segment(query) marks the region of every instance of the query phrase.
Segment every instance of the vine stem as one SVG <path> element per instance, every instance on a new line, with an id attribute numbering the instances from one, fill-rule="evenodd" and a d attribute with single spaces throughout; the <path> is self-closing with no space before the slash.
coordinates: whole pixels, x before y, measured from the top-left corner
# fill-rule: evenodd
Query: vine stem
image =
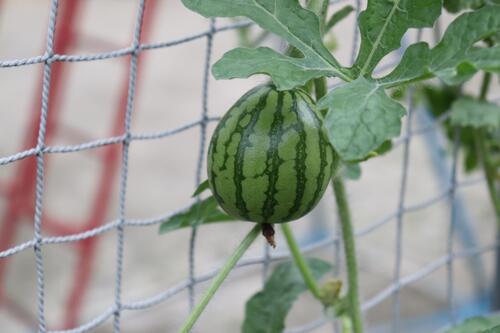
<path id="1" fill-rule="evenodd" d="M 358 272 L 354 234 L 349 206 L 344 183 L 342 177 L 334 173 L 332 183 L 340 221 L 341 225 L 344 248 L 347 269 L 348 287 L 347 297 L 348 303 L 349 314 L 352 324 L 353 333 L 363 333 L 363 324 L 360 304 L 358 280 Z M 325 77 L 314 80 L 316 100 L 321 99 L 327 92 Z M 340 160 L 337 154 L 335 160 Z"/>
<path id="2" fill-rule="evenodd" d="M 335 174 L 340 163 L 335 164 L 332 183 L 340 221 L 341 225 L 344 248 L 347 269 L 348 289 L 347 296 L 349 315 L 351 322 L 353 333 L 363 333 L 363 323 L 360 304 L 358 280 L 358 271 L 354 233 L 352 225 L 350 210 L 343 180 L 341 176 Z M 322 77 L 314 80 L 315 93 L 316 101 L 318 101 L 328 92 L 326 78 Z M 335 152 L 334 160 L 340 161 L 339 157 Z M 320 110 L 321 114 L 325 115 L 328 110 Z M 324 21 L 324 15 L 327 15 L 325 10 L 322 13 Z M 346 324 L 343 329 L 348 329 Z M 310 288 L 313 295 L 314 291 Z"/>
<path id="3" fill-rule="evenodd" d="M 338 210 L 339 219 L 340 219 L 346 260 L 348 283 L 348 290 L 347 294 L 349 313 L 352 323 L 353 333 L 363 333 L 363 324 L 359 297 L 358 276 L 358 271 L 356 254 L 354 233 L 351 220 L 351 216 L 344 184 L 343 179 L 339 176 L 333 179 L 333 187 Z"/>
<path id="4" fill-rule="evenodd" d="M 284 235 L 293 258 L 302 276 L 304 281 L 314 297 L 321 300 L 320 289 L 308 265 L 305 260 L 295 239 L 292 230 L 287 223 L 281 225 Z"/>
<path id="5" fill-rule="evenodd" d="M 489 196 L 495 211 L 497 230 L 497 240 L 500 240 L 500 197 L 495 185 L 496 171 L 496 166 L 492 162 L 487 151 L 486 136 L 484 129 L 478 129 L 474 131 L 474 139 L 476 144 L 480 162 L 481 162 L 486 179 Z M 497 247 L 496 254 L 496 268 L 494 290 L 492 296 L 492 309 L 496 310 L 500 308 L 500 287 L 499 283 L 500 275 L 500 247 Z M 491 78 L 491 73 L 485 73 L 483 79 L 478 100 L 482 101 L 486 100 L 487 94 L 489 89 Z"/>
<path id="6" fill-rule="evenodd" d="M 490 198 L 495 210 L 497 227 L 500 231 L 500 197 L 495 186 L 496 168 L 489 155 L 487 151 L 486 142 L 486 132 L 482 129 L 477 129 L 475 132 L 475 140 L 477 145 L 479 158 L 482 164 L 486 179 Z M 486 100 L 487 93 L 491 82 L 491 73 L 485 73 L 483 79 L 479 98 L 480 102 Z"/>
<path id="7" fill-rule="evenodd" d="M 214 279 L 200 301 L 191 313 L 180 330 L 181 333 L 189 333 L 211 299 L 232 270 L 236 264 L 260 233 L 261 229 L 261 225 L 257 223 L 246 236 L 226 262 Z"/>

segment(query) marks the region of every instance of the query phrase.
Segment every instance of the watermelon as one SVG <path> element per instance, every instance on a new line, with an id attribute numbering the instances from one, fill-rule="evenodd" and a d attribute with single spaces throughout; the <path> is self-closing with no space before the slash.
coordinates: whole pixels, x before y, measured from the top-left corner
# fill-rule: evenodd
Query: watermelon
<path id="1" fill-rule="evenodd" d="M 322 126 L 321 116 L 314 103 L 307 93 L 301 90 L 278 91 L 274 86 L 269 84 L 255 87 L 240 98 L 223 117 L 216 128 L 210 142 L 208 153 L 208 176 L 210 188 L 219 205 L 230 215 L 240 219 L 260 223 L 282 223 L 300 218 L 312 210 L 320 200 L 332 175 L 333 151 Z"/>

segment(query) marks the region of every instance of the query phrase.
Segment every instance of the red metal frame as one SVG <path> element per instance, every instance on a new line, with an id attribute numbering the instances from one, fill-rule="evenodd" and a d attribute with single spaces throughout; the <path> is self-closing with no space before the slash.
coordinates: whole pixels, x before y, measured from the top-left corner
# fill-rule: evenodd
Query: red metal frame
<path id="1" fill-rule="evenodd" d="M 81 232 L 97 227 L 105 222 L 117 173 L 120 166 L 121 145 L 111 145 L 102 148 L 104 153 L 92 156 L 100 159 L 101 165 L 97 188 L 86 220 L 77 224 L 73 221 L 66 222 L 52 218 L 50 212 L 43 211 L 43 233 L 58 236 Z M 18 167 L 15 175 L 9 183 L 1 185 L 6 186 L 4 191 L 7 207 L 0 220 L 0 250 L 4 250 L 14 245 L 16 241 L 16 233 L 22 218 L 27 216 L 32 218 L 34 210 L 34 196 L 36 181 L 36 158 L 32 157 L 18 162 Z M 90 279 L 93 273 L 93 264 L 96 258 L 96 247 L 99 237 L 93 237 L 70 245 L 75 249 L 78 263 L 72 268 L 73 284 L 66 299 L 64 321 L 61 328 L 66 329 L 77 326 L 84 299 L 88 291 Z M 54 51 L 59 54 L 68 54 L 78 37 L 76 28 L 78 20 L 78 15 L 84 2 L 80 0 L 61 1 L 54 44 Z M 52 65 L 51 87 L 49 99 L 49 109 L 47 122 L 46 141 L 50 143 L 58 131 L 58 122 L 56 121 L 60 114 L 60 104 L 64 91 L 64 83 L 68 76 L 69 63 L 57 62 Z M 28 326 L 33 326 L 33 319 L 29 314 L 29 310 L 23 309 L 5 293 L 5 278 L 9 260 L 5 258 L 0 260 L 0 309 L 6 310 Z M 28 149 L 36 146 L 39 124 L 41 105 L 40 99 L 42 86 L 40 82 L 33 99 L 34 103 L 32 111 L 33 116 L 29 118 L 23 149 Z M 128 91 L 128 74 L 122 85 L 113 123 L 110 132 L 110 136 L 122 135 L 123 131 Z M 155 8 L 157 4 L 157 0 L 146 0 L 147 4 L 145 10 L 142 31 L 142 40 L 147 40 L 151 30 Z M 143 60 L 141 55 L 138 62 L 137 83 L 139 79 Z M 50 155 L 45 155 L 45 170 L 50 166 Z M 130 57 L 125 57 L 123 63 L 129 72 Z"/>

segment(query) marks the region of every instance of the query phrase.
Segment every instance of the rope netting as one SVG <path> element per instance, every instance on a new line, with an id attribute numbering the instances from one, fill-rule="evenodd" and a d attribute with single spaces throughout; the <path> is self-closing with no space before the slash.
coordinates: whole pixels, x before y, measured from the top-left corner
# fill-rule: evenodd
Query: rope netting
<path id="1" fill-rule="evenodd" d="M 189 129 L 199 128 L 200 138 L 195 177 L 196 185 L 202 180 L 208 124 L 219 119 L 210 115 L 208 108 L 210 66 L 212 61 L 213 41 L 220 33 L 251 26 L 251 22 L 245 21 L 219 26 L 215 20 L 207 20 L 207 30 L 178 39 L 155 43 L 143 43 L 141 33 L 143 29 L 145 10 L 154 4 L 153 0 L 140 0 L 137 9 L 132 42 L 129 47 L 96 54 L 56 54 L 57 33 L 56 24 L 62 19 L 58 0 L 51 0 L 46 45 L 44 54 L 35 57 L 0 61 L 0 68 L 22 67 L 37 64 L 43 65 L 42 86 L 36 139 L 31 147 L 12 155 L 0 157 L 0 166 L 6 166 L 25 159 L 34 159 L 34 183 L 35 195 L 33 224 L 34 229 L 33 238 L 19 244 L 13 244 L 0 252 L 0 261 L 24 251 L 33 250 L 36 264 L 37 288 L 37 311 L 38 333 L 78 333 L 91 331 L 112 319 L 114 332 L 121 332 L 120 320 L 122 312 L 148 309 L 166 301 L 187 290 L 191 310 L 196 302 L 195 286 L 214 277 L 218 269 L 198 275 L 196 269 L 195 247 L 198 235 L 197 228 L 193 228 L 190 236 L 189 259 L 189 276 L 184 280 L 149 298 L 133 302 L 127 302 L 122 299 L 122 285 L 125 229 L 141 227 L 145 228 L 154 227 L 171 216 L 186 209 L 190 204 L 158 217 L 146 219 L 128 219 L 126 213 L 127 181 L 129 165 L 129 149 L 136 141 L 160 139 L 176 135 Z M 407 286 L 422 280 L 441 268 L 446 268 L 446 293 L 451 323 L 454 319 L 454 285 L 453 265 L 456 260 L 478 256 L 496 249 L 497 243 L 458 250 L 454 250 L 453 237 L 456 219 L 456 191 L 462 188 L 483 183 L 483 178 L 472 178 L 465 181 L 457 181 L 458 142 L 459 132 L 455 133 L 455 141 L 451 158 L 451 174 L 446 186 L 436 195 L 415 204 L 408 204 L 406 196 L 408 185 L 411 141 L 415 137 L 439 130 L 439 126 L 449 117 L 448 113 L 435 119 L 431 124 L 414 128 L 413 121 L 416 108 L 411 87 L 407 95 L 408 116 L 404 132 L 394 143 L 393 147 L 402 146 L 403 152 L 398 204 L 396 210 L 356 231 L 357 238 L 367 235 L 395 221 L 395 258 L 392 283 L 381 290 L 373 297 L 363 302 L 362 308 L 365 313 L 389 298 L 393 298 L 392 319 L 393 331 L 398 332 L 400 328 L 401 310 L 401 291 Z M 129 56 L 128 85 L 125 102 L 122 106 L 122 122 L 116 135 L 75 145 L 48 145 L 46 140 L 51 92 L 54 84 L 53 69 L 55 63 L 99 61 Z M 121 160 L 117 164 L 120 174 L 117 218 L 101 225 L 92 225 L 83 231 L 64 235 L 46 236 L 42 233 L 45 173 L 44 159 L 47 155 L 77 153 L 107 146 L 121 147 Z M 88 322 L 70 329 L 56 331 L 47 329 L 45 280 L 44 249 L 54 244 L 72 243 L 85 241 L 107 233 L 117 233 L 114 291 L 113 305 Z M 139 56 L 143 53 L 184 44 L 201 39 L 206 40 L 202 90 L 202 108 L 198 119 L 173 129 L 155 132 L 134 133 L 131 129 L 131 122 L 135 99 Z M 435 259 L 412 274 L 403 276 L 402 272 L 404 219 L 407 213 L 423 210 L 446 200 L 449 200 L 449 228 L 446 241 L 446 254 Z M 237 264 L 236 268 L 259 264 L 266 277 L 271 262 L 289 258 L 288 252 L 269 251 L 267 246 L 262 256 L 246 257 Z M 341 240 L 339 235 L 331 235 L 324 239 L 306 245 L 301 249 L 306 253 L 338 245 Z M 308 332 L 328 323 L 329 319 L 321 318 L 303 326 L 286 332 Z M 359 44 L 359 34 L 355 26 L 352 36 L 352 60 L 354 60 Z M 358 15 L 362 7 L 361 0 L 352 1 Z M 348 0 L 337 0 L 330 3 L 337 4 Z M 388 63 L 384 68 L 391 68 L 395 63 Z M 415 40 L 422 39 L 419 31 Z"/>

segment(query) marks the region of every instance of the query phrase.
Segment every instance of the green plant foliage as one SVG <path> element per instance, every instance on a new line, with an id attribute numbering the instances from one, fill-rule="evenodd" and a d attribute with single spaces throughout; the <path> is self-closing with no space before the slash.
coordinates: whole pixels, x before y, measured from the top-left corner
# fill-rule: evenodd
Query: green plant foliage
<path id="1" fill-rule="evenodd" d="M 457 88 L 445 86 L 438 87 L 428 86 L 426 85 L 421 88 L 421 92 L 429 110 L 434 117 L 437 118 L 444 116 L 446 112 L 449 112 L 454 102 L 460 98 L 460 92 Z M 461 148 L 464 152 L 464 168 L 466 172 L 470 172 L 476 169 L 479 165 L 479 163 L 474 135 L 474 130 L 470 127 L 461 128 L 460 135 L 460 142 Z M 455 128 L 451 123 L 449 119 L 443 122 L 443 127 L 450 142 L 453 142 Z"/>
<path id="2" fill-rule="evenodd" d="M 500 317 L 493 317 L 489 318 L 485 317 L 474 317 L 466 320 L 461 324 L 445 332 L 448 333 L 500 333 Z"/>
<path id="3" fill-rule="evenodd" d="M 329 107 L 329 111 L 324 121 L 330 141 L 340 156 L 345 161 L 351 161 L 362 160 L 386 141 L 400 134 L 401 120 L 405 113 L 403 106 L 387 96 L 383 88 L 375 82 L 360 78 L 352 82 L 343 85 L 333 90 L 317 103 L 320 109 Z"/>
<path id="4" fill-rule="evenodd" d="M 389 86 L 396 86 L 400 84 L 410 83 L 413 80 L 426 76 L 432 77 L 433 76 L 431 72 L 428 68 L 429 62 L 429 48 L 427 42 L 420 42 L 411 45 L 407 48 L 399 64 L 389 74 L 382 78 L 377 80 L 381 84 Z"/>
<path id="5" fill-rule="evenodd" d="M 499 53 L 499 48 L 482 48 L 474 47 L 475 43 L 500 31 L 500 6 L 493 5 L 486 6 L 474 12 L 465 13 L 456 19 L 448 28 L 439 44 L 430 52 L 430 70 L 448 84 L 457 84 L 463 82 L 471 77 L 478 69 L 496 71 L 500 70 L 500 57 L 494 57 Z"/>
<path id="6" fill-rule="evenodd" d="M 283 333 L 285 326 L 285 319 L 293 304 L 300 294 L 308 289 L 298 269 L 292 261 L 288 261 L 282 263 L 277 266 L 261 291 L 253 295 L 246 303 L 245 318 L 242 329 L 242 333 Z M 315 279 L 319 279 L 331 269 L 331 265 L 327 262 L 314 258 L 308 258 L 306 260 Z"/>
<path id="7" fill-rule="evenodd" d="M 495 129 L 500 128 L 500 106 L 493 103 L 466 98 L 460 98 L 453 103 L 451 110 L 451 123 L 456 126 L 467 127 L 491 129 Z"/>
<path id="8" fill-rule="evenodd" d="M 192 197 L 195 197 L 202 193 L 208 189 L 209 189 L 209 183 L 208 179 L 200 183 L 200 184 L 193 194 Z"/>
<path id="9" fill-rule="evenodd" d="M 182 0 L 185 6 L 207 17 L 248 18 L 261 27 L 264 34 L 273 33 L 289 44 L 284 55 L 268 47 L 250 48 L 237 48 L 226 53 L 211 69 L 217 79 L 245 78 L 255 74 L 270 75 L 273 84 L 257 87 L 242 97 L 221 120 L 212 139 L 209 151 L 208 168 L 211 188 L 215 196 L 199 201 L 183 213 L 174 216 L 162 224 L 161 231 L 165 232 L 202 223 L 212 223 L 234 220 L 217 208 L 217 201 L 231 215 L 262 223 L 280 223 L 303 216 L 316 204 L 333 175 L 331 165 L 344 165 L 343 176 L 356 179 L 360 177 L 360 163 L 391 150 L 392 139 L 400 134 L 404 107 L 386 94 L 386 89 L 397 98 L 404 97 L 406 85 L 437 77 L 444 83 L 441 87 L 417 86 L 416 97 L 425 98 L 433 115 L 440 120 L 449 138 L 453 140 L 460 127 L 460 145 L 465 157 L 465 169 L 469 171 L 483 164 L 491 194 L 500 164 L 500 114 L 498 105 L 465 98 L 459 86 L 478 72 L 500 73 L 500 0 L 370 0 L 358 20 L 361 37 L 360 51 L 352 68 L 342 67 L 324 44 L 323 37 L 335 38 L 325 33 L 354 10 L 351 6 L 344 7 L 327 20 L 326 14 L 329 1 L 269 0 Z M 321 295 L 313 282 L 330 269 L 330 265 L 315 258 L 308 261 L 315 279 L 310 278 L 298 247 L 288 242 L 305 279 L 291 262 L 278 265 L 262 291 L 247 301 L 243 333 L 277 333 L 283 331 L 286 316 L 299 294 L 309 288 L 316 298 L 333 301 L 339 297 L 333 284 L 329 290 L 334 292 Z M 343 330 L 363 333 L 357 282 L 357 268 L 352 228 L 345 190 L 341 177 L 333 178 L 334 191 L 338 206 L 345 246 L 349 289 L 346 296 L 330 308 L 344 321 Z M 386 55 L 400 47 L 401 39 L 409 29 L 432 27 L 444 7 L 451 12 L 466 10 L 449 25 L 441 40 L 433 49 L 425 41 L 408 46 L 399 64 L 389 74 L 379 78 L 371 77 L 375 68 Z M 500 319 L 474 318 L 447 333 L 500 333 Z M 341 78 L 345 83 L 327 93 L 325 76 Z M 488 73 L 484 78 L 479 99 L 484 100 L 487 95 L 490 77 Z M 203 182 L 193 195 L 198 196 L 209 187 Z M 317 99 L 316 104 L 305 91 L 311 92 L 314 87 Z M 248 41 L 248 30 L 243 33 L 243 39 Z M 490 195 L 494 204 L 499 203 L 494 195 Z M 309 10 L 301 6 L 306 1 Z"/>
<path id="10" fill-rule="evenodd" d="M 260 47 L 255 49 L 243 48 L 237 48 L 227 52 L 213 67 L 213 74 L 216 79 L 246 78 L 255 74 L 266 74 L 270 76 L 279 90 L 288 90 L 298 86 L 303 86 L 311 79 L 323 76 L 328 76 L 332 74 L 332 71 L 324 66 L 315 67 L 317 66 L 305 58 L 296 58 L 281 54 L 267 47 Z"/>
<path id="11" fill-rule="evenodd" d="M 486 102 L 482 102 L 466 97 L 461 97 L 459 90 L 457 88 L 444 86 L 440 87 L 427 86 L 423 86 L 420 91 L 426 101 L 429 110 L 434 117 L 438 118 L 442 116 L 447 112 L 450 112 L 450 118 L 443 122 L 443 127 L 448 138 L 452 143 L 454 136 L 454 130 L 456 126 L 460 126 L 460 147 L 464 154 L 464 168 L 466 172 L 470 172 L 479 168 L 479 159 L 475 132 L 477 127 L 481 127 L 486 131 L 485 136 L 485 145 L 489 152 L 490 156 L 493 160 L 500 160 L 500 129 L 498 129 L 498 120 L 496 115 L 499 107 L 494 104 Z M 493 130 L 496 126 L 497 130 Z"/>
<path id="12" fill-rule="evenodd" d="M 218 206 L 215 197 L 211 196 L 194 204 L 185 211 L 174 215 L 160 224 L 160 233 L 166 233 L 183 228 L 190 227 L 201 224 L 208 224 L 220 222 L 226 222 L 235 221 L 236 219 L 222 212 Z"/>
<path id="13" fill-rule="evenodd" d="M 441 10 L 441 0 L 369 0 L 367 9 L 360 14 L 359 20 L 359 24 L 361 35 L 361 45 L 359 53 L 353 68 L 354 72 L 363 75 L 370 75 L 375 67 L 385 55 L 399 48 L 401 39 L 405 33 L 410 28 L 418 28 L 431 27 L 436 19 L 440 16 Z"/>
<path id="14" fill-rule="evenodd" d="M 213 74 L 218 79 L 239 78 L 262 73 L 270 75 L 278 89 L 283 90 L 304 85 L 308 80 L 322 76 L 338 76 L 347 78 L 340 65 L 323 44 L 320 29 L 320 23 L 318 17 L 312 12 L 301 7 L 297 0 L 279 0 L 275 1 L 267 0 L 182 0 L 185 6 L 207 17 L 227 17 L 244 16 L 252 20 L 264 29 L 281 37 L 301 52 L 304 57 L 297 59 L 280 54 L 268 48 L 262 48 L 252 49 L 240 48 L 230 51 L 218 62 L 213 67 Z"/>
<path id="15" fill-rule="evenodd" d="M 447 11 L 451 13 L 457 13 L 463 10 L 474 9 L 474 10 L 479 8 L 485 5 L 486 4 L 491 4 L 493 3 L 500 4 L 500 0 L 443 0 L 443 4 Z"/>
<path id="16" fill-rule="evenodd" d="M 431 49 L 423 42 L 411 45 L 406 51 L 400 63 L 390 74 L 378 81 L 386 86 L 391 86 L 427 77 L 438 76 L 446 83 L 452 85 L 459 84 L 467 80 L 479 70 L 491 72 L 500 72 L 500 46 L 488 48 L 473 46 L 477 42 L 500 32 L 500 5 L 488 5 L 476 11 L 463 14 L 451 23 L 440 42 L 435 48 Z"/>

